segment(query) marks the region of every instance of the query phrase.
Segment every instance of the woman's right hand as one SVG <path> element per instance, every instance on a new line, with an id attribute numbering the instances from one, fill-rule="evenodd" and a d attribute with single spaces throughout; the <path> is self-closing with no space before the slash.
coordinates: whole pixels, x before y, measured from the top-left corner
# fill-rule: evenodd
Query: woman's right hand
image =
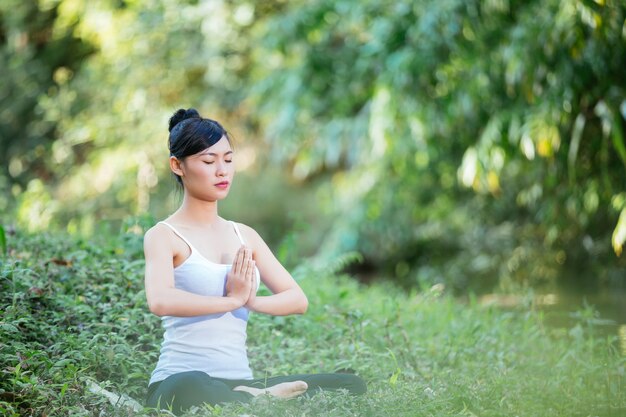
<path id="1" fill-rule="evenodd" d="M 255 264 L 252 258 L 252 249 L 245 246 L 241 246 L 236 254 L 231 268 L 227 275 L 226 290 L 226 296 L 237 299 L 243 306 L 248 300 L 255 276 L 254 271 Z"/>

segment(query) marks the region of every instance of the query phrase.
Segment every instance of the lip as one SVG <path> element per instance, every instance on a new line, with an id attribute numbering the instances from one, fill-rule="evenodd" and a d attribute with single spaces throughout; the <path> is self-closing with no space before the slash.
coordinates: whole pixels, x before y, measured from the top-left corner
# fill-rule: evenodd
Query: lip
<path id="1" fill-rule="evenodd" d="M 227 181 L 223 181 L 214 185 L 219 188 L 225 189 L 229 186 L 229 182 Z"/>

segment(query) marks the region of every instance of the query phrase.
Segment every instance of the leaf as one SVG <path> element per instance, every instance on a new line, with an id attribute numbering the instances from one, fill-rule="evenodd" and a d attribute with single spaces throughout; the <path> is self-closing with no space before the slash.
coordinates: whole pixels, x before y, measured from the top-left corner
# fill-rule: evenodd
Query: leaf
<path id="1" fill-rule="evenodd" d="M 576 118 L 573 126 L 571 144 L 568 153 L 568 173 L 571 186 L 575 184 L 576 174 L 576 162 L 577 158 L 583 131 L 586 123 L 586 118 L 581 112 Z"/>
<path id="2" fill-rule="evenodd" d="M 48 263 L 53 263 L 57 265 L 62 266 L 71 267 L 72 265 L 72 261 L 63 259 L 55 258 L 53 258 L 49 260 Z"/>
<path id="3" fill-rule="evenodd" d="M 73 364 L 75 361 L 72 359 L 66 358 L 56 361 L 53 366 L 53 367 L 60 368 L 62 368 L 69 364 Z"/>
<path id="4" fill-rule="evenodd" d="M 595 107 L 595 113 L 599 116 L 602 121 L 602 129 L 605 136 L 610 134 L 614 146 L 622 162 L 626 165 L 626 146 L 624 142 L 624 137 L 621 126 L 621 121 L 616 117 L 612 108 L 602 99 Z"/>
<path id="5" fill-rule="evenodd" d="M 624 142 L 624 136 L 621 127 L 621 123 L 618 119 L 613 119 L 613 123 L 612 136 L 613 144 L 617 151 L 624 164 L 626 165 L 626 146 Z"/>
<path id="6" fill-rule="evenodd" d="M 390 385 L 395 386 L 396 383 L 401 372 L 400 368 L 397 368 L 391 377 L 389 381 Z"/>
<path id="7" fill-rule="evenodd" d="M 394 362 L 396 368 L 394 372 L 391 376 L 389 380 L 389 382 L 391 386 L 395 386 L 400 375 L 402 371 L 398 364 L 395 354 L 390 349 L 386 349 L 390 354 Z"/>
<path id="8" fill-rule="evenodd" d="M 613 232 L 612 238 L 612 242 L 613 248 L 617 256 L 621 256 L 623 246 L 626 241 L 626 207 L 621 212 L 618 222 Z"/>
<path id="9" fill-rule="evenodd" d="M 4 322 L 0 322 L 0 329 L 8 333 L 18 333 L 19 331 L 17 327 L 12 324 Z"/>
<path id="10" fill-rule="evenodd" d="M 6 235 L 4 228 L 1 224 L 0 226 L 0 250 L 3 256 L 5 256 L 7 252 Z"/>
<path id="11" fill-rule="evenodd" d="M 589 0 L 581 0 L 581 4 L 582 3 L 587 7 L 597 12 L 603 11 L 602 10 L 603 5 L 604 6 L 603 2 L 599 1 Z"/>
<path id="12" fill-rule="evenodd" d="M 66 392 L 69 386 L 68 382 L 64 383 L 61 389 L 60 396 L 62 399 L 65 395 L 65 391 Z"/>

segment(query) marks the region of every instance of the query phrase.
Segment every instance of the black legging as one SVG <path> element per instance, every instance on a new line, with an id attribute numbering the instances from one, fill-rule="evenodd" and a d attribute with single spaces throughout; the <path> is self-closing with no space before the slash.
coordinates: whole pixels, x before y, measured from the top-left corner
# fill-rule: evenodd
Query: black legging
<path id="1" fill-rule="evenodd" d="M 258 388 L 266 388 L 281 383 L 301 380 L 308 384 L 308 392 L 314 392 L 318 390 L 333 391 L 344 388 L 354 395 L 364 394 L 366 390 L 365 382 L 359 377 L 353 374 L 343 373 L 291 375 L 247 380 L 233 380 L 211 377 L 202 371 L 190 371 L 172 375 L 161 381 L 149 385 L 146 403 L 146 407 L 170 410 L 178 415 L 188 408 L 206 403 L 213 405 L 229 402 L 247 402 L 252 398 L 251 394 L 241 391 L 232 391 L 235 387 L 243 385 Z"/>

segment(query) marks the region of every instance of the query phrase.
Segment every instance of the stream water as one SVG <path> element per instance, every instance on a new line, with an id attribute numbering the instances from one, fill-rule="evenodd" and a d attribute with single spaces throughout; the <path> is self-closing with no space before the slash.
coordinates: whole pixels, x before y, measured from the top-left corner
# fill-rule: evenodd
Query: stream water
<path id="1" fill-rule="evenodd" d="M 590 323 L 599 334 L 615 336 L 617 345 L 622 354 L 626 357 L 626 288 L 615 288 L 590 291 L 585 291 L 574 289 L 560 289 L 554 292 L 546 293 L 537 293 L 533 298 L 535 307 L 544 313 L 546 324 L 553 327 L 570 328 L 582 323 Z M 494 294 L 488 294 L 480 297 L 480 303 L 485 304 L 492 304 L 507 308 L 519 307 L 525 302 L 525 298 L 521 296 L 505 296 Z"/>

